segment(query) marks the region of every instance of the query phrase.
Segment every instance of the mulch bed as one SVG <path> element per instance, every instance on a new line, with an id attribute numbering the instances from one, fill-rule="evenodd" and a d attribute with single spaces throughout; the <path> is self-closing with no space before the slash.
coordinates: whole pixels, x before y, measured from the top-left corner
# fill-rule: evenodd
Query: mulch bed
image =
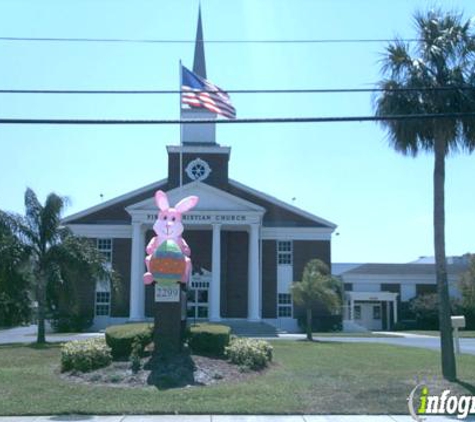
<path id="1" fill-rule="evenodd" d="M 143 387 L 155 387 L 159 389 L 194 387 L 213 385 L 217 383 L 239 382 L 251 379 L 267 371 L 268 370 L 254 371 L 246 370 L 223 359 L 194 355 L 184 353 L 167 358 L 156 358 L 149 356 L 141 359 L 141 368 L 137 373 L 132 372 L 130 361 L 115 361 L 107 367 L 84 373 L 74 371 L 60 374 L 61 378 L 69 381 L 88 384 L 138 388 Z"/>

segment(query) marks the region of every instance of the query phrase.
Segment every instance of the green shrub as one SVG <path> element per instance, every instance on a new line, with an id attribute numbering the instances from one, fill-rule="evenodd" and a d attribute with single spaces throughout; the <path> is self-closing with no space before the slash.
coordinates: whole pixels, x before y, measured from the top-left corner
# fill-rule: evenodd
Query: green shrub
<path id="1" fill-rule="evenodd" d="M 188 344 L 192 352 L 198 354 L 210 356 L 218 356 L 216 357 L 224 356 L 225 352 L 225 348 L 229 345 L 231 328 L 227 326 L 214 324 L 196 324 L 189 327 L 187 334 Z"/>
<path id="2" fill-rule="evenodd" d="M 226 355 L 231 362 L 247 369 L 258 370 L 267 366 L 272 359 L 273 348 L 267 341 L 244 338 L 235 338 L 227 348 L 226 346 Z"/>
<path id="3" fill-rule="evenodd" d="M 61 371 L 67 371 L 74 370 L 82 372 L 86 372 L 109 365 L 112 360 L 111 350 L 102 338 L 97 339 L 80 340 L 69 342 L 63 345 L 61 349 Z"/>
<path id="4" fill-rule="evenodd" d="M 144 349 L 152 340 L 153 324 L 145 323 L 140 323 L 136 324 L 128 324 L 111 326 L 106 329 L 105 337 L 107 345 L 111 348 L 113 359 L 119 359 L 128 358 L 132 352 L 133 344 L 135 340 L 140 346 L 140 354 L 143 354 Z"/>

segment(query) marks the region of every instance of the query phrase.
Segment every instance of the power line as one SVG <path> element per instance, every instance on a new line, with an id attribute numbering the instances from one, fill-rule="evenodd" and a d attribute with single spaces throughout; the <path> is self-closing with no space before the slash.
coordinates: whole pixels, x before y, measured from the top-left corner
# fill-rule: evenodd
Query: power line
<path id="1" fill-rule="evenodd" d="M 192 44 L 199 42 L 206 44 L 318 44 L 377 43 L 393 42 L 395 39 L 293 39 L 267 40 L 263 39 L 257 40 L 189 40 L 167 39 L 140 39 L 118 38 L 80 38 L 58 37 L 15 37 L 1 36 L 0 41 L 13 42 L 50 42 L 95 43 L 130 43 L 167 44 Z M 413 42 L 422 41 L 419 39 L 398 39 L 398 41 L 407 42 Z"/>
<path id="2" fill-rule="evenodd" d="M 231 120 L 197 119 L 153 119 L 149 120 L 139 119 L 102 119 L 27 119 L 5 118 L 0 118 L 0 124 L 29 125 L 132 125 L 150 125 L 173 124 L 198 124 L 215 123 L 219 124 L 284 123 L 330 123 L 353 122 L 369 122 L 392 121 L 427 119 L 440 119 L 475 118 L 475 112 L 468 113 L 447 113 L 379 116 L 314 117 L 306 117 L 262 118 L 247 118 Z"/>
<path id="3" fill-rule="evenodd" d="M 320 94 L 339 93 L 365 93 L 388 92 L 429 92 L 462 90 L 467 91 L 475 90 L 475 86 L 448 86 L 444 87 L 398 88 L 385 89 L 387 88 L 363 88 L 319 89 L 242 89 L 226 90 L 227 93 L 232 94 L 288 94 L 292 93 L 299 94 L 307 94 L 316 93 Z M 33 94 L 62 95 L 68 94 L 77 95 L 95 95 L 99 94 L 108 95 L 139 95 L 162 94 L 179 94 L 190 91 L 176 90 L 67 90 L 45 89 L 0 89 L 0 94 Z M 208 90 L 205 92 L 220 92 L 216 91 Z"/>

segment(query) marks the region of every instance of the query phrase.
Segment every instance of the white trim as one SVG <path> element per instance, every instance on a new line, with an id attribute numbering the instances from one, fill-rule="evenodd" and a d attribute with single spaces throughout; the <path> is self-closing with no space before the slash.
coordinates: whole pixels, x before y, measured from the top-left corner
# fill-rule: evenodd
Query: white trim
<path id="1" fill-rule="evenodd" d="M 262 239 L 267 240 L 331 240 L 331 234 L 335 230 L 331 228 L 309 227 L 264 227 L 262 229 Z"/>
<path id="2" fill-rule="evenodd" d="M 168 153 L 180 153 L 180 151 L 183 153 L 195 153 L 226 154 L 230 154 L 231 150 L 231 147 L 211 146 L 180 146 L 170 145 L 166 147 Z"/>
<path id="3" fill-rule="evenodd" d="M 253 211 L 189 211 L 183 217 L 183 226 L 188 230 L 189 228 L 198 226 L 207 227 L 212 224 L 222 224 L 227 226 L 226 231 L 230 227 L 239 227 L 261 222 L 261 213 Z M 137 210 L 139 211 L 131 211 L 130 214 L 132 217 L 132 222 L 140 222 L 151 228 L 157 219 L 157 211 Z M 242 218 L 240 219 L 232 220 L 236 216 Z"/>
<path id="4" fill-rule="evenodd" d="M 363 292 L 347 291 L 345 293 L 346 297 L 354 301 L 394 301 L 399 295 L 398 293 L 384 292 Z"/>
<path id="5" fill-rule="evenodd" d="M 386 284 L 390 283 L 399 284 L 436 284 L 436 276 L 427 274 L 403 274 L 399 275 L 395 274 L 353 274 L 345 273 L 341 276 L 344 282 L 356 284 L 362 282 L 370 284 Z M 456 282 L 459 278 L 459 276 L 454 274 L 448 274 L 448 282 Z"/>
<path id="6" fill-rule="evenodd" d="M 202 182 L 198 181 L 194 181 L 180 187 L 175 188 L 166 192 L 168 196 L 178 193 L 185 195 L 188 193 L 198 195 L 200 190 L 212 194 L 216 195 L 216 196 L 242 206 L 249 209 L 249 211 L 259 211 L 263 213 L 266 211 L 264 208 L 251 202 Z M 131 211 L 140 210 L 144 207 L 146 208 L 153 204 L 152 208 L 147 209 L 148 213 L 151 209 L 156 211 L 155 203 L 153 198 L 147 198 L 147 199 L 131 205 L 124 209 L 132 215 Z"/>
<path id="7" fill-rule="evenodd" d="M 66 217 L 62 221 L 62 223 L 65 224 L 73 220 L 84 217 L 90 214 L 103 209 L 134 197 L 134 196 L 139 195 L 151 189 L 156 188 L 166 183 L 168 179 L 163 179 L 135 190 L 94 206 L 79 212 Z"/>
<path id="8" fill-rule="evenodd" d="M 132 230 L 131 225 L 113 225 L 91 224 L 70 224 L 68 226 L 76 236 L 91 238 L 132 238 Z"/>
<path id="9" fill-rule="evenodd" d="M 241 189 L 250 193 L 265 200 L 272 202 L 279 206 L 288 210 L 294 213 L 309 219 L 315 222 L 326 225 L 333 229 L 336 229 L 337 225 L 329 221 L 314 215 L 292 205 L 286 203 L 274 197 L 264 193 L 256 190 L 231 179 L 228 179 L 229 184 L 237 188 Z"/>
<path id="10" fill-rule="evenodd" d="M 208 301 L 209 305 L 208 310 L 208 317 L 210 321 L 220 321 L 221 317 L 221 300 L 220 302 L 221 294 L 221 224 L 212 224 L 212 269 L 210 289 L 208 291 Z"/>
<path id="11" fill-rule="evenodd" d="M 212 172 L 211 168 L 207 162 L 199 157 L 198 157 L 193 160 L 189 162 L 185 170 L 190 180 L 199 181 L 201 181 L 206 180 L 211 173 Z M 204 174 L 200 176 L 196 176 L 193 172 L 193 167 L 198 166 L 196 165 L 200 165 L 202 166 L 204 170 Z M 182 183 L 180 183 L 180 186 L 182 186 Z"/>

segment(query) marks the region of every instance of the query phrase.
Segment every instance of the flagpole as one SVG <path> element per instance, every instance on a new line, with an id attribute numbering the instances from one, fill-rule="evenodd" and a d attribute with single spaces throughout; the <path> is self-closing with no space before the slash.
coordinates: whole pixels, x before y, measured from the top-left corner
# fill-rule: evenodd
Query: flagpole
<path id="1" fill-rule="evenodd" d="M 184 124 L 180 123 L 180 141 L 179 164 L 179 169 L 180 173 L 179 180 L 179 186 L 181 187 L 183 184 L 183 150 L 182 152 L 183 146 L 183 125 Z M 180 77 L 179 86 L 179 90 L 181 91 L 182 89 L 182 63 L 180 58 L 179 65 L 179 79 Z M 180 120 L 183 118 L 182 113 L 182 95 L 180 91 L 179 99 L 180 115 Z"/>

